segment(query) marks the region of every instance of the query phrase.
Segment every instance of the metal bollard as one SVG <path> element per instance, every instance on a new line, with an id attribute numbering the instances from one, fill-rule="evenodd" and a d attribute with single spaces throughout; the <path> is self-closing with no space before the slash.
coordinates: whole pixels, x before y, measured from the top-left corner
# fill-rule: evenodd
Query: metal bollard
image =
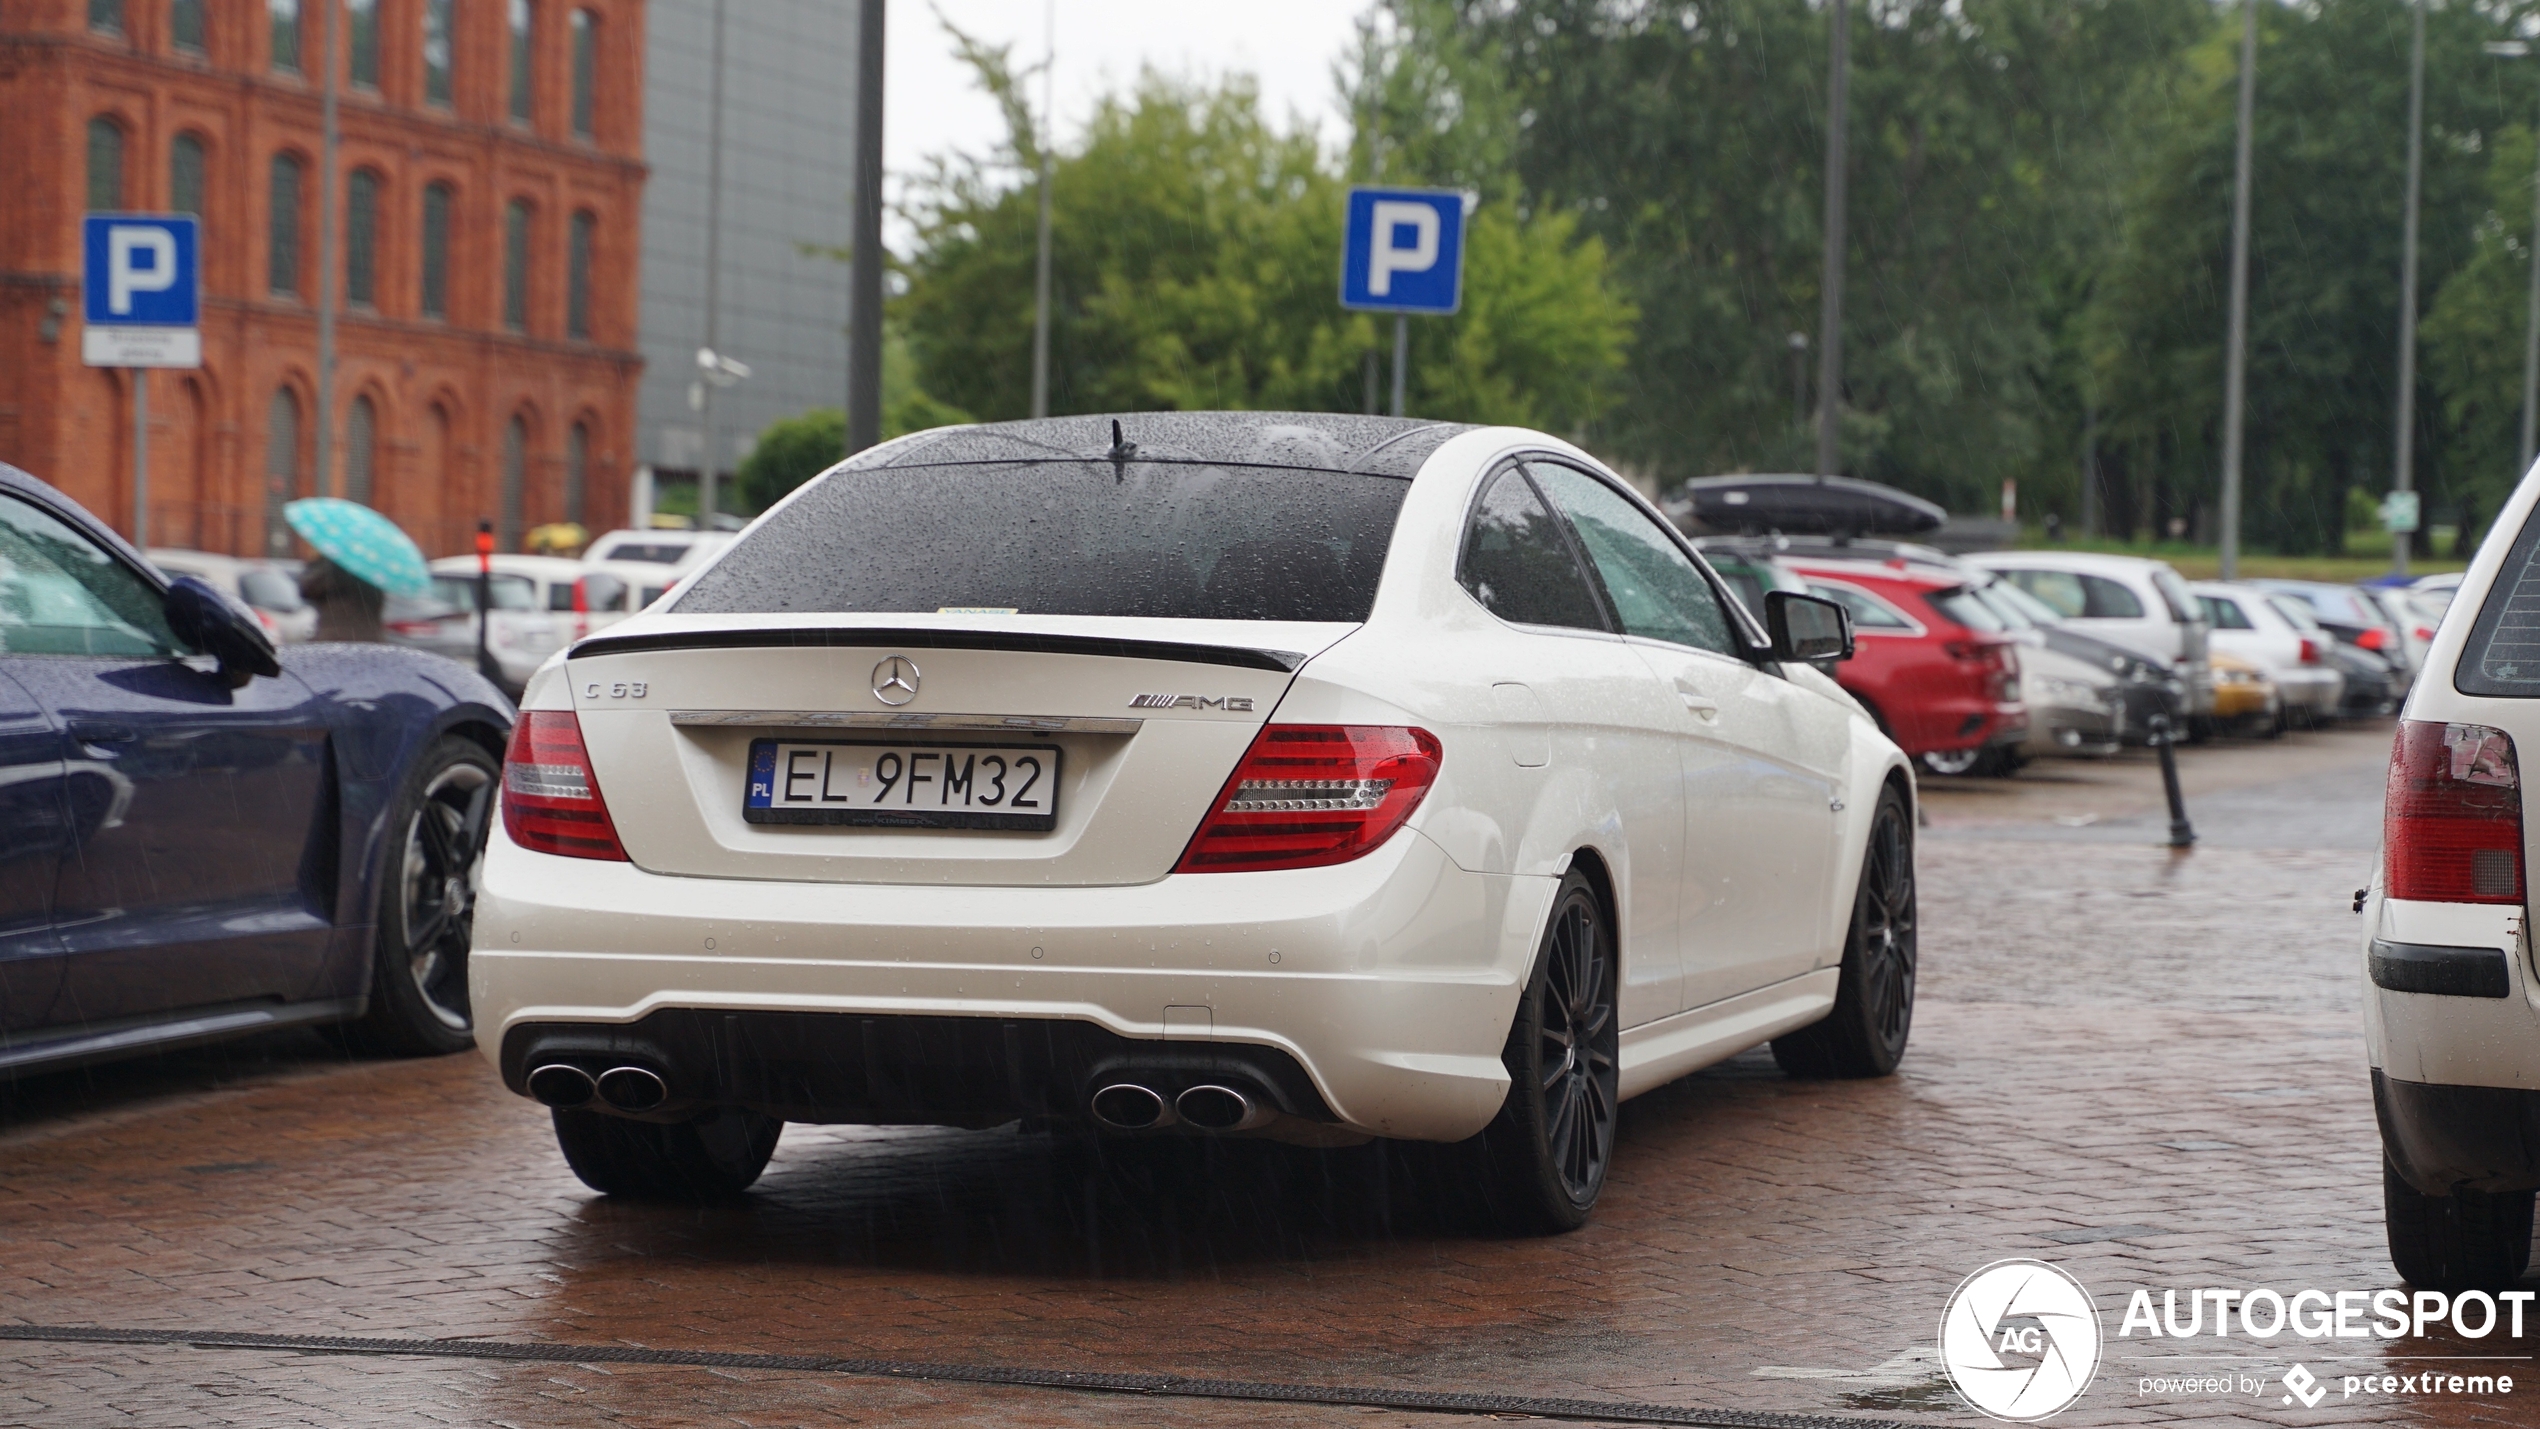
<path id="1" fill-rule="evenodd" d="M 2196 835 L 2185 811 L 2173 750 L 2174 732 L 2169 716 L 2156 713 L 2149 722 L 2151 740 L 2158 753 L 2170 818 L 2169 848 L 2187 848 L 2194 844 Z"/>

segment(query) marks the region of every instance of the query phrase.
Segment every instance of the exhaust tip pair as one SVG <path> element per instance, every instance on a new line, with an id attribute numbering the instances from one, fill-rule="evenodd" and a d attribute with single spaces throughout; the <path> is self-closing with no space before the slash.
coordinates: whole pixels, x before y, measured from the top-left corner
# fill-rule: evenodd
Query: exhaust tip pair
<path id="1" fill-rule="evenodd" d="M 530 1097 L 551 1108 L 568 1109 L 586 1106 L 595 1099 L 616 1110 L 633 1114 L 653 1110 L 668 1100 L 668 1087 L 659 1074 L 647 1068 L 632 1065 L 612 1068 L 594 1077 L 585 1068 L 567 1063 L 553 1063 L 533 1069 L 525 1080 Z"/>
<path id="2" fill-rule="evenodd" d="M 1095 1121 L 1115 1131 L 1140 1131 L 1160 1129 L 1181 1123 L 1208 1132 L 1246 1130 L 1268 1122 L 1275 1111 L 1238 1090 L 1213 1083 L 1184 1089 L 1170 1104 L 1158 1090 L 1136 1083 L 1113 1083 L 1094 1092 L 1089 1106 Z"/>

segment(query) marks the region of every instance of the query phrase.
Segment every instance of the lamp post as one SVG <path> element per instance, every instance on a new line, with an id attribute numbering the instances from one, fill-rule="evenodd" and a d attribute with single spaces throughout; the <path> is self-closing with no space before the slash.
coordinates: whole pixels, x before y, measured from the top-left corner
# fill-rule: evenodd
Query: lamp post
<path id="1" fill-rule="evenodd" d="M 2229 294 L 2222 484 L 2219 527 L 2221 579 L 2228 581 L 2237 579 L 2243 485 L 2249 249 L 2250 241 L 2253 129 L 2258 0 L 2243 0 L 2243 22 L 2238 99 Z"/>
<path id="2" fill-rule="evenodd" d="M 723 95 L 725 32 L 725 2 L 716 0 L 712 9 L 708 111 L 707 209 L 703 339 L 697 356 L 706 379 L 716 377 L 719 305 Z M 713 403 L 715 388 L 730 385 L 729 381 L 703 380 L 691 386 L 691 407 L 698 415 L 701 450 L 697 478 L 697 529 L 713 530 L 719 472 Z"/>
<path id="3" fill-rule="evenodd" d="M 1848 119 L 1848 0 L 1828 0 L 1829 72 L 1819 347 L 1819 375 L 1816 473 L 1820 478 L 1836 474 L 1839 463 L 1839 413 L 1842 372 L 1842 315 L 1847 237 L 1846 134 Z"/>
<path id="4" fill-rule="evenodd" d="M 2425 29 L 2424 0 L 2411 0 L 2412 28 L 2400 309 L 2398 371 L 2394 441 L 2394 495 L 2413 491 L 2413 437 L 2417 312 L 2418 245 L 2422 166 L 2423 82 Z M 2409 568 L 2410 532 L 2392 530 L 2393 575 L 2407 576 Z"/>
<path id="5" fill-rule="evenodd" d="M 1055 0 L 1045 0 L 1045 29 L 1044 90 L 1039 148 L 1039 180 L 1035 302 L 1031 384 L 1031 417 L 1044 419 L 1048 414 L 1049 375 L 1048 368 L 1051 293 L 1053 156 L 1050 149 L 1054 138 L 1054 22 Z"/>

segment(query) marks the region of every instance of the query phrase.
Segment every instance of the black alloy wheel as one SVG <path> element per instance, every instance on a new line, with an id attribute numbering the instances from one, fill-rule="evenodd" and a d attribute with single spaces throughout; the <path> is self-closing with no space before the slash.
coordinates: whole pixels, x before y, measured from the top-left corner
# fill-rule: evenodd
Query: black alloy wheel
<path id="1" fill-rule="evenodd" d="M 1868 834 L 1851 927 L 1839 971 L 1835 1006 L 1824 1020 L 1773 1040 L 1772 1051 L 1781 1068 L 1795 1076 L 1875 1077 L 1891 1074 L 1902 1058 L 1910 1033 L 1917 968 L 1917 908 L 1912 821 L 1902 794 L 1892 785 L 1882 791 Z"/>
<path id="2" fill-rule="evenodd" d="M 1502 1057 L 1512 1083 L 1500 1114 L 1475 1142 L 1488 1164 L 1485 1180 L 1490 1218 L 1500 1229 L 1522 1233 L 1555 1233 L 1583 1225 L 1601 1190 L 1613 1157 L 1619 1101 L 1618 960 L 1609 916 L 1590 881 L 1575 871 L 1566 876 L 1555 899 L 1541 946 Z"/>
<path id="3" fill-rule="evenodd" d="M 452 735 L 437 742 L 418 763 L 391 812 L 380 882 L 376 953 L 369 1009 L 352 1030 L 356 1040 L 371 1050 L 403 1055 L 447 1053 L 472 1045 L 474 1032 L 467 982 L 475 897 L 475 872 L 498 797 L 499 770 L 489 752 L 472 741 Z"/>

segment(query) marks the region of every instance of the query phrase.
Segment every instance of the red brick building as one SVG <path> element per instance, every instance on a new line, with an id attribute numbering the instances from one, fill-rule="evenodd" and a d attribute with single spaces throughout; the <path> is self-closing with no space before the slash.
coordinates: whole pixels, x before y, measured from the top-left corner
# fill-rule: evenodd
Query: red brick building
<path id="1" fill-rule="evenodd" d="M 401 523 L 432 555 L 464 550 L 479 519 L 496 521 L 512 547 L 528 526 L 571 518 L 600 530 L 623 521 L 635 431 L 644 15 L 641 0 L 332 0 L 341 19 L 335 282 L 338 305 L 332 473 L 314 471 L 324 0 L 0 0 L 0 457 L 58 485 L 125 532 L 132 530 L 132 395 L 126 373 L 81 365 L 78 220 L 89 209 L 199 212 L 203 244 L 203 368 L 150 376 L 149 542 L 244 554 L 287 548 L 280 503 L 314 493 L 365 499 Z"/>

